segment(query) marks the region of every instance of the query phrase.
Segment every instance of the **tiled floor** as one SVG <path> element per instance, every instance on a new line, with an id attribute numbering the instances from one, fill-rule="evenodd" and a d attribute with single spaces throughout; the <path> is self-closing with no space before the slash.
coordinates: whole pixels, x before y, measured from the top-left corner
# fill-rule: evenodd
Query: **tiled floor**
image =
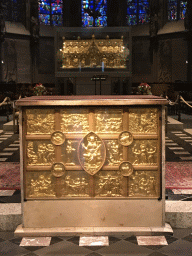
<path id="1" fill-rule="evenodd" d="M 48 246 L 39 246 L 39 242 L 35 244 L 34 238 L 33 241 L 33 246 L 19 246 L 23 239 L 19 238 L 14 238 L 13 232 L 0 232 L 0 255 L 13 256 L 27 255 L 30 256 L 45 256 L 74 255 L 78 256 L 82 255 L 91 256 L 101 256 L 99 255 L 108 256 L 119 255 L 126 256 L 124 255 L 135 256 L 188 256 L 192 255 L 192 228 L 190 229 L 174 229 L 173 236 L 169 236 L 151 237 L 141 239 L 140 237 L 132 236 L 129 237 L 125 236 L 109 236 L 109 246 L 79 246 L 80 237 L 52 237 L 50 240 L 50 245 Z M 43 242 L 49 243 L 49 239 Z M 141 245 L 137 245 L 139 241 Z M 27 243 L 24 241 L 24 245 Z"/>

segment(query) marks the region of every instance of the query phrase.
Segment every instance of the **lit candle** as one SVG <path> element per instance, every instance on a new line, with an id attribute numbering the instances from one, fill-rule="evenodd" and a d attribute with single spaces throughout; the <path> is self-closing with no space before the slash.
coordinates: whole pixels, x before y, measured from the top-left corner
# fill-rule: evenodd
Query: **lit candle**
<path id="1" fill-rule="evenodd" d="M 104 62 L 102 62 L 102 72 L 104 72 Z"/>

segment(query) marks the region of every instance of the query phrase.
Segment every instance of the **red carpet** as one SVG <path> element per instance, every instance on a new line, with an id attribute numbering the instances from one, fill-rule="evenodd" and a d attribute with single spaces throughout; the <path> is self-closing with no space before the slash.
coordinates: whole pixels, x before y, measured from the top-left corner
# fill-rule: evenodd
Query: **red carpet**
<path id="1" fill-rule="evenodd" d="M 0 163 L 0 190 L 15 190 L 20 189 L 20 165 L 21 164 L 12 162 L 14 163 L 4 162 L 6 163 Z"/>
<path id="2" fill-rule="evenodd" d="M 173 189 L 192 189 L 192 162 L 166 162 L 166 168 L 165 183 L 166 188 Z"/>
<path id="3" fill-rule="evenodd" d="M 166 162 L 166 174 L 165 176 L 166 188 L 173 189 L 192 189 L 192 162 Z M 10 163 L 6 162 L 4 163 L 0 163 L 0 190 L 20 189 L 20 164 L 18 163 Z"/>

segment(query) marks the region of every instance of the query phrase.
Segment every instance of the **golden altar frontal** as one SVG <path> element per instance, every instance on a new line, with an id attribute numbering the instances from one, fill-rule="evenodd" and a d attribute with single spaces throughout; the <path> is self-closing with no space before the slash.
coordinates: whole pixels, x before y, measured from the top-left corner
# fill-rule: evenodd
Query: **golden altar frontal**
<path id="1" fill-rule="evenodd" d="M 106 231 L 114 228 L 122 230 L 131 227 L 165 227 L 165 195 L 164 176 L 165 154 L 164 144 L 165 130 L 165 105 L 167 101 L 161 97 L 140 95 L 141 96 L 48 96 L 24 98 L 17 101 L 17 105 L 20 109 L 21 166 L 22 207 L 23 219 L 22 226 L 16 230 L 16 235 L 23 235 L 29 229 L 49 230 L 52 236 L 58 228 L 64 233 L 70 229 L 84 228 L 97 233 L 97 229 Z"/>

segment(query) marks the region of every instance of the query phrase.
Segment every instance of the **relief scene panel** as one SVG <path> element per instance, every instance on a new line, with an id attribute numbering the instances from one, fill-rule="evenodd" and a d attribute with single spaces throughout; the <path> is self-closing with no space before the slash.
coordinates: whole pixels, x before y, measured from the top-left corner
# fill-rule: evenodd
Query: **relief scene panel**
<path id="1" fill-rule="evenodd" d="M 110 109 L 106 108 L 104 109 L 99 109 L 95 110 L 96 129 L 96 132 L 101 133 L 117 133 L 122 131 L 123 125 L 122 126 L 123 110 L 121 109 Z"/>
<path id="2" fill-rule="evenodd" d="M 27 144 L 27 165 L 51 165 L 55 160 L 55 146 L 49 141 L 38 141 L 34 140 L 36 141 L 28 141 Z"/>
<path id="3" fill-rule="evenodd" d="M 64 133 L 77 133 L 75 132 L 82 133 L 89 132 L 89 114 L 88 109 L 80 109 L 75 108 L 71 109 L 62 109 L 61 112 L 61 131 Z"/>
<path id="4" fill-rule="evenodd" d="M 80 165 L 78 158 L 77 152 L 79 143 L 81 141 L 77 140 L 66 140 L 64 144 L 62 146 L 62 162 L 69 166 Z"/>
<path id="5" fill-rule="evenodd" d="M 146 197 L 148 196 L 153 197 L 157 197 L 158 195 L 157 188 L 158 188 L 157 184 L 158 178 L 157 179 L 158 172 L 152 171 L 134 171 L 132 175 L 129 178 L 129 186 L 128 184 L 129 190 L 129 197 Z"/>
<path id="6" fill-rule="evenodd" d="M 118 166 L 123 160 L 123 146 L 119 144 L 118 140 L 105 140 L 106 152 L 106 160 L 105 165 L 116 166 Z"/>
<path id="7" fill-rule="evenodd" d="M 157 165 L 157 141 L 155 140 L 136 140 L 129 148 L 129 161 L 134 165 Z"/>
<path id="8" fill-rule="evenodd" d="M 120 172 L 114 171 L 100 171 L 99 173 L 95 175 L 95 196 L 98 197 L 119 197 L 123 196 L 123 186 L 122 184 L 123 178 Z"/>
<path id="9" fill-rule="evenodd" d="M 148 133 L 157 134 L 158 122 L 158 109 L 154 108 L 141 108 L 143 109 L 137 108 L 139 109 L 134 108 L 130 108 L 129 111 L 129 131 L 133 133 Z"/>
<path id="10" fill-rule="evenodd" d="M 82 171 L 67 171 L 65 177 L 62 177 L 61 184 L 61 193 L 62 197 L 89 197 L 89 176 L 86 172 Z"/>
<path id="11" fill-rule="evenodd" d="M 50 134 L 54 131 L 55 127 L 54 120 L 54 110 L 52 109 L 27 109 L 26 111 L 27 129 L 27 134 Z"/>
<path id="12" fill-rule="evenodd" d="M 54 197 L 56 196 L 55 187 L 55 179 L 50 172 L 27 172 L 26 175 L 26 194 L 27 198 L 31 198 L 50 197 Z"/>

